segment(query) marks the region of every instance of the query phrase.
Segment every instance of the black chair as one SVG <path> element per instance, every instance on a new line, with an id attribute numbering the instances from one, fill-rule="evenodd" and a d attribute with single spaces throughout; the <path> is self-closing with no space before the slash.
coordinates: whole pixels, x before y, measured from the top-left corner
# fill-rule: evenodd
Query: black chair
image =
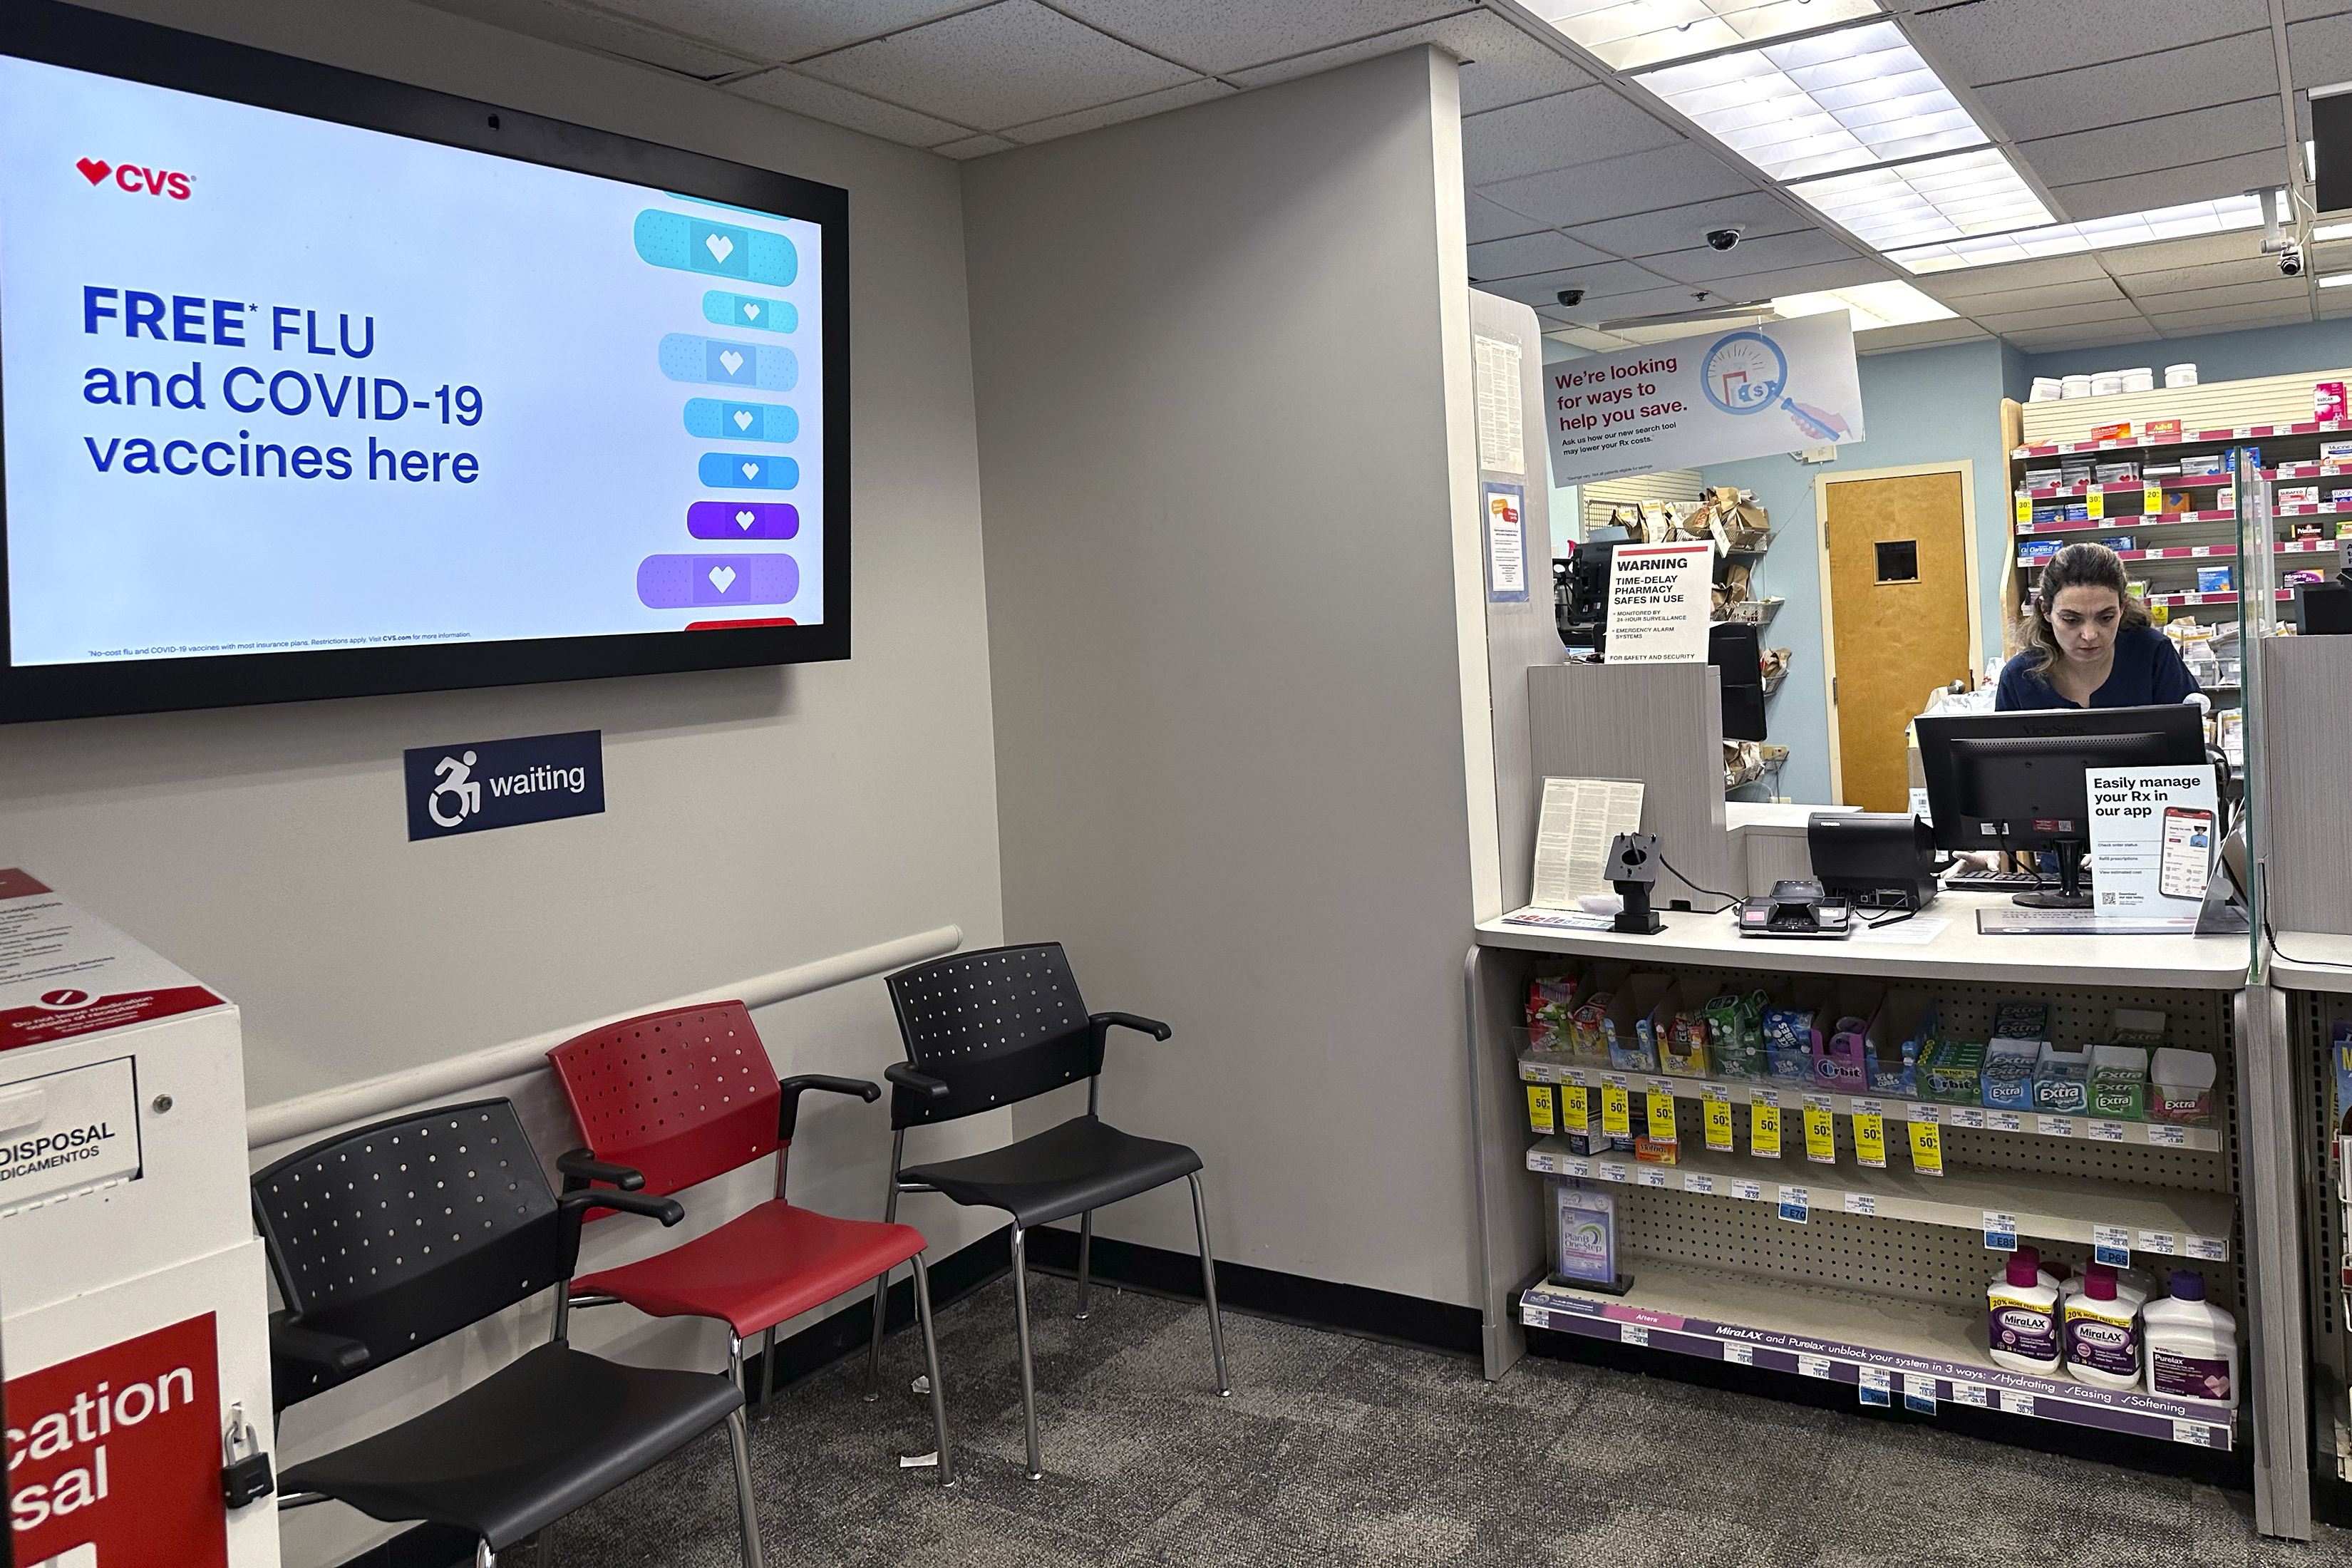
<path id="1" fill-rule="evenodd" d="M 886 1218 L 894 1222 L 900 1194 L 936 1192 L 963 1205 L 1003 1209 L 1013 1216 L 1012 1259 L 1029 1479 L 1043 1477 L 1034 1396 L 1025 1270 L 1026 1233 L 1041 1225 L 1081 1214 L 1077 1318 L 1087 1317 L 1093 1210 L 1182 1178 L 1191 1183 L 1218 1391 L 1229 1395 L 1213 1257 L 1200 1179 L 1202 1159 L 1187 1146 L 1131 1137 L 1097 1119 L 1097 1095 L 1108 1030 L 1118 1026 L 1169 1039 L 1170 1026 L 1126 1013 L 1087 1014 L 1060 943 L 1044 943 L 960 953 L 896 973 L 887 980 L 908 1061 L 889 1066 L 894 1134 Z M 902 1170 L 906 1130 L 1007 1106 L 1081 1079 L 1088 1084 L 1087 1112 L 1036 1135 L 982 1154 Z M 877 1284 L 871 1366 L 878 1365 L 885 1279 Z"/>
<path id="2" fill-rule="evenodd" d="M 497 1553 L 642 1472 L 722 1422 L 732 1442 L 744 1563 L 761 1568 L 761 1553 L 745 1444 L 739 1363 L 726 1375 L 625 1366 L 570 1348 L 561 1315 L 586 1210 L 601 1207 L 649 1215 L 672 1226 L 684 1216 L 676 1200 L 599 1187 L 554 1196 L 507 1100 L 488 1100 L 392 1120 L 323 1141 L 253 1175 L 253 1206 L 286 1310 L 270 1319 L 274 1388 L 280 1410 L 552 1288 L 559 1306 L 552 1340 L 422 1415 L 283 1473 L 281 1508 L 335 1499 L 383 1521 L 425 1521 L 465 1530 L 477 1538 L 477 1568 L 491 1568 Z"/>

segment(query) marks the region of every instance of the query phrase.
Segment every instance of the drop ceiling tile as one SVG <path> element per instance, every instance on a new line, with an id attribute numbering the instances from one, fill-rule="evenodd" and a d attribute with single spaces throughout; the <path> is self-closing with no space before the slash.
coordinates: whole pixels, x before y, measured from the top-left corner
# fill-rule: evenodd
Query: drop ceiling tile
<path id="1" fill-rule="evenodd" d="M 1218 0 L 1056 0 L 1056 8 L 1137 47 L 1205 73 L 1225 74 L 1263 63 L 1323 50 L 1465 10 L 1462 0 L 1290 0 L 1282 4 L 1221 5 Z"/>
<path id="2" fill-rule="evenodd" d="M 962 160 L 1011 150 L 1019 144 L 1003 137 L 989 133 L 982 133 L 936 146 L 930 150 L 946 157 Z"/>
<path id="3" fill-rule="evenodd" d="M 2201 336 L 2226 331 L 2236 331 L 2260 327 L 2306 323 L 2314 319 L 2308 303 L 2287 305 L 2251 305 L 2221 310 L 2150 317 L 2168 339 Z"/>
<path id="4" fill-rule="evenodd" d="M 1593 86 L 1464 118 L 1462 125 L 1465 182 L 1481 187 L 1522 175 L 1580 165 L 1675 144 L 1685 139 L 1610 89 Z"/>
<path id="5" fill-rule="evenodd" d="M 972 6 L 976 0 L 593 0 L 597 9 L 625 15 L 770 63 L 793 60 L 917 25 Z"/>
<path id="6" fill-rule="evenodd" d="M 1563 227 L 1754 191 L 1751 183 L 1695 143 L 1686 143 L 1570 170 L 1551 171 L 1495 184 L 1486 193 L 1510 207 Z"/>
<path id="7" fill-rule="evenodd" d="M 2233 287 L 2300 289 L 2301 280 L 2283 278 L 2273 257 L 2247 254 L 2235 260 L 2214 263 L 2204 266 L 2124 275 L 2124 287 L 2136 298 L 2143 300 Z M 2250 252 L 2256 240 L 2252 234 L 2239 236 Z M 2180 307 L 2150 306 L 2158 309 Z"/>
<path id="8" fill-rule="evenodd" d="M 1696 283 L 1830 262 L 1852 263 L 1858 258 L 1849 244 L 1826 231 L 1812 231 L 1747 239 L 1729 251 L 1717 251 L 1698 238 L 1681 250 L 1644 258 L 1644 264 L 1679 281 Z"/>
<path id="9" fill-rule="evenodd" d="M 2189 166 L 2281 145 L 2284 139 L 2279 98 L 2261 98 L 2020 143 L 2016 152 L 2053 187 Z"/>
<path id="10" fill-rule="evenodd" d="M 1468 115 L 1586 85 L 1595 79 L 1563 52 L 1489 10 L 1465 10 L 1444 19 L 1400 29 L 1335 47 L 1224 74 L 1238 85 L 1253 88 L 1307 76 L 1412 47 L 1440 47 L 1464 62 L 1459 79 L 1462 110 Z"/>
<path id="11" fill-rule="evenodd" d="M 1572 289 L 1585 289 L 1587 314 L 1595 301 L 1670 287 L 1669 281 L 1628 262 L 1608 261 L 1480 283 L 1484 290 L 1533 305 L 1554 306 L 1559 290 Z M 1676 291 L 1684 305 L 1689 303 L 1687 291 Z"/>
<path id="12" fill-rule="evenodd" d="M 2006 334 L 2013 331 L 2095 325 L 2119 321 L 2139 321 L 2142 313 L 2128 300 L 2115 300 L 2011 311 L 1980 308 L 1969 312 L 1973 318 L 1997 332 Z"/>
<path id="13" fill-rule="evenodd" d="M 809 74 L 870 95 L 916 104 L 967 125 L 991 130 L 1028 123 L 1188 82 L 1194 73 L 1128 46 L 1031 0 L 998 0 L 995 4 L 817 58 L 801 68 Z"/>
<path id="14" fill-rule="evenodd" d="M 1549 298 L 1543 302 L 1549 315 L 1590 326 L 1604 321 L 1689 311 L 1701 306 L 1693 290 L 1678 287 L 1666 287 L 1588 299 L 1571 310 L 1556 307 Z"/>
<path id="15" fill-rule="evenodd" d="M 1855 334 L 1856 352 L 1861 354 L 1879 353 L 1990 338 L 1993 334 L 1970 321 L 1961 318 L 1864 330 Z"/>
<path id="16" fill-rule="evenodd" d="M 971 133 L 971 127 L 960 126 L 805 76 L 790 68 L 776 68 L 727 85 L 727 91 L 830 123 L 910 145 L 926 147 Z"/>
<path id="17" fill-rule="evenodd" d="M 2316 314 L 2318 320 L 2331 320 L 2352 316 L 2352 300 L 2340 297 L 2352 292 L 2352 289 L 2336 289 L 2322 291 L 2318 299 Z"/>
<path id="18" fill-rule="evenodd" d="M 1529 218 L 1506 208 L 1475 192 L 1465 193 L 1465 215 L 1469 241 L 1473 244 L 1542 231 L 1548 226 L 1538 220 Z"/>
<path id="19" fill-rule="evenodd" d="M 1539 233 L 1470 246 L 1469 249 L 1470 273 L 1475 279 L 1490 281 L 1612 260 L 1605 253 L 1549 229 Z"/>
<path id="20" fill-rule="evenodd" d="M 2140 120 L 2269 95 L 2274 122 L 2278 112 L 2275 48 L 2271 33 L 2265 28 L 2207 43 L 1980 88 L 1978 98 L 2011 139 L 2023 141 L 2084 132 Z"/>
<path id="21" fill-rule="evenodd" d="M 2303 89 L 2336 84 L 2352 77 L 2352 30 L 2340 16 L 2290 25 L 2287 30 L 2289 65 L 2295 87 Z"/>
<path id="22" fill-rule="evenodd" d="M 599 50 L 698 78 L 721 76 L 765 62 L 755 54 L 742 49 L 720 48 L 667 29 L 551 0 L 424 0 L 434 7 L 529 36 Z"/>
<path id="23" fill-rule="evenodd" d="M 2078 184 L 2052 185 L 2052 193 L 2068 217 L 2080 220 L 2233 196 L 2266 184 L 2284 184 L 2288 170 L 2281 135 L 2279 147 L 2163 171 Z"/>
<path id="24" fill-rule="evenodd" d="M 2038 353 L 2151 342 L 2151 329 L 2145 324 L 2118 322 L 2092 327 L 2031 330 L 2000 334 L 2006 341 L 2024 351 Z"/>
<path id="25" fill-rule="evenodd" d="M 1746 240 L 1751 243 L 1769 235 L 1820 232 L 1792 204 L 1764 193 L 1751 193 L 1721 200 L 1694 204 L 1581 226 L 1575 232 L 1575 237 L 1618 254 L 1633 257 L 1678 252 L 1692 246 L 1703 245 L 1706 233 L 1723 227 L 1744 226 Z"/>
<path id="26" fill-rule="evenodd" d="M 1022 144 L 1031 144 L 1234 95 L 1239 90 L 1223 83 L 1205 78 L 1196 81 L 1068 114 L 1007 129 L 1003 134 Z"/>
<path id="27" fill-rule="evenodd" d="M 2125 295 L 2111 279 L 2104 278 L 2027 287 L 2011 287 L 1993 292 L 1971 295 L 1952 293 L 1943 286 L 1950 273 L 1912 279 L 1913 286 L 1965 314 L 1981 314 L 1988 311 L 2013 312 L 2057 306 L 2125 303 Z"/>
<path id="28" fill-rule="evenodd" d="M 1924 54 L 1962 83 L 1980 86 L 2101 64 L 2128 54 L 2153 52 L 2269 26 L 2267 0 L 1980 0 L 1915 12 L 1909 26 Z"/>
<path id="29" fill-rule="evenodd" d="M 2284 16 L 2290 23 L 2309 20 L 2319 17 L 2352 13 L 2352 0 L 2284 0 Z"/>
<path id="30" fill-rule="evenodd" d="M 1696 285 L 1723 297 L 1750 300 L 1858 286 L 1900 276 L 1888 265 L 1879 261 L 1856 258 L 1848 260 L 1788 268 L 1704 281 Z"/>
<path id="31" fill-rule="evenodd" d="M 2091 255 L 2069 255 L 1985 267 L 1925 274 L 1911 279 L 1917 284 L 1932 283 L 1937 297 L 1948 300 L 2002 294 L 2011 289 L 2056 284 L 2106 280 L 2107 274 Z"/>
<path id="32" fill-rule="evenodd" d="M 2308 307 L 2310 288 L 2305 278 L 2282 278 L 2274 272 L 2267 280 L 2139 298 L 2140 309 L 2150 314 L 2177 314 L 2194 310 L 2239 307 L 2242 305 L 2295 303 Z"/>
<path id="33" fill-rule="evenodd" d="M 2241 229 L 2220 234 L 2197 236 L 2107 250 L 2098 253 L 2108 271 L 2120 275 L 2169 271 L 2241 260 L 2259 254 L 2259 231 Z"/>

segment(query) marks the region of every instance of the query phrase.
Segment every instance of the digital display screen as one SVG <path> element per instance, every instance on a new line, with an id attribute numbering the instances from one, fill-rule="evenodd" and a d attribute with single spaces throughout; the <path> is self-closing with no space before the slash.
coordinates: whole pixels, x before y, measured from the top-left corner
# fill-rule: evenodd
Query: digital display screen
<path id="1" fill-rule="evenodd" d="M 5 655 L 13 683 L 58 668 L 236 661 L 247 673 L 328 656 L 443 649 L 432 670 L 405 678 L 344 658 L 352 691 L 626 672 L 646 637 L 710 645 L 716 665 L 811 656 L 789 637 L 748 657 L 745 633 L 826 626 L 834 530 L 828 468 L 828 244 L 821 221 L 157 84 L 0 54 L 0 454 L 5 454 Z M 544 656 L 471 673 L 450 649 L 566 644 L 610 639 L 611 650 L 568 670 Z M 182 680 L 203 702 L 336 694 L 336 681 L 284 690 L 263 673 L 254 698 L 236 681 Z M 82 679 L 79 711 L 198 704 L 111 700 Z M 670 650 L 643 668 L 695 668 L 697 657 Z"/>

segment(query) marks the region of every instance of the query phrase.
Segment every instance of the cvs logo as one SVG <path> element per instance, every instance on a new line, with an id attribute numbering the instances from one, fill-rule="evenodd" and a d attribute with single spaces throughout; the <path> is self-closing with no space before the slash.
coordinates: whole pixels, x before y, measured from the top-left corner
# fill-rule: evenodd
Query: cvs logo
<path id="1" fill-rule="evenodd" d="M 113 184 L 126 192 L 166 195 L 175 200 L 188 200 L 191 195 L 190 177 L 185 174 L 128 164 L 112 164 L 102 159 L 81 158 L 75 166 L 94 185 L 105 183 L 111 174 Z"/>

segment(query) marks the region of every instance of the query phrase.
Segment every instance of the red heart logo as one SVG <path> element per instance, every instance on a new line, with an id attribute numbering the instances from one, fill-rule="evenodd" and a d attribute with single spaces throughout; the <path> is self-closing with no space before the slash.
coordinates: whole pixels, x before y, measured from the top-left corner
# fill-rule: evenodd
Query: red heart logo
<path id="1" fill-rule="evenodd" d="M 112 166 L 105 161 L 82 158 L 76 163 L 79 169 L 91 184 L 96 184 L 103 181 L 111 172 Z"/>

